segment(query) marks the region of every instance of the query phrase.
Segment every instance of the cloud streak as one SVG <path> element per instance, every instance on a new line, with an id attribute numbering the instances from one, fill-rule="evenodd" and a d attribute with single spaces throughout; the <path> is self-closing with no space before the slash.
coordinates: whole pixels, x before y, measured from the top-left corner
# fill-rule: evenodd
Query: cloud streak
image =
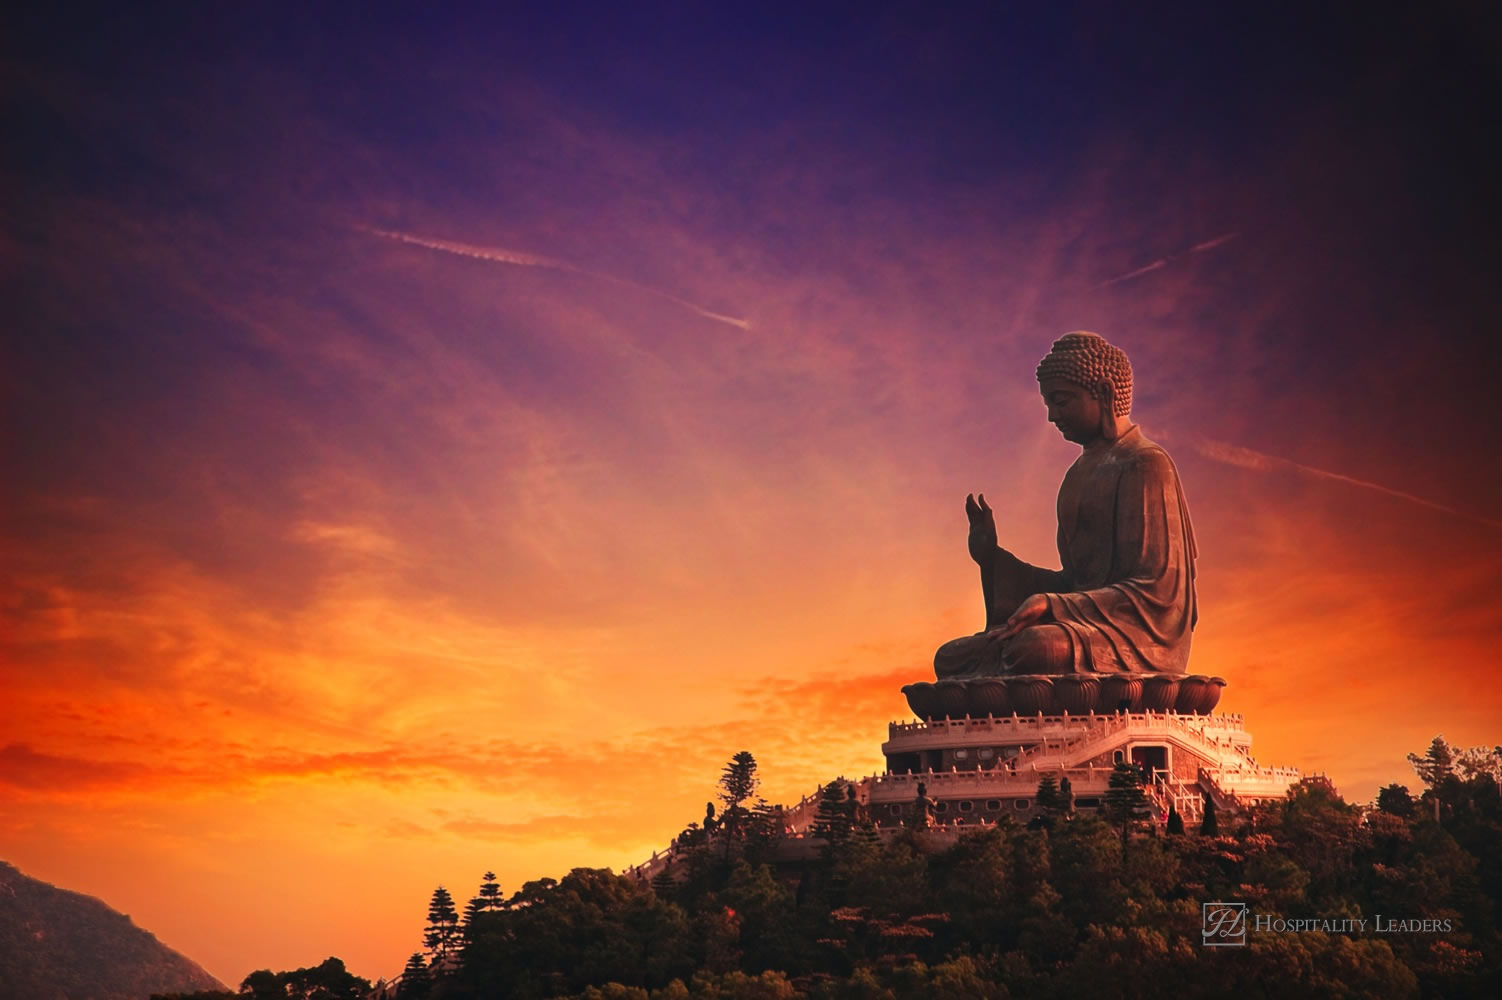
<path id="1" fill-rule="evenodd" d="M 558 270 L 579 274 L 643 292 L 676 304 L 702 317 L 745 330 L 752 328 L 749 321 L 710 310 L 667 292 L 613 275 L 583 268 L 563 260 L 497 247 L 484 247 L 427 237 L 401 231 L 356 225 L 357 230 L 368 234 L 441 252 L 497 263 Z"/>
<path id="2" fill-rule="evenodd" d="M 1453 516 L 1463 518 L 1495 528 L 1502 528 L 1502 521 L 1461 510 L 1379 484 L 1336 472 L 1307 465 L 1228 443 L 1209 439 L 1190 439 L 1187 443 L 1196 451 L 1210 459 L 1239 467 L 1257 471 L 1270 471 L 1278 469 L 1290 469 L 1319 478 L 1375 491 Z M 1166 440 L 1168 436 L 1159 433 L 1155 436 Z"/>
<path id="3" fill-rule="evenodd" d="M 1123 282 L 1134 279 L 1163 268 L 1187 255 L 1205 252 L 1223 245 L 1236 238 L 1239 234 L 1235 232 L 1228 232 L 1196 244 L 1179 254 L 1166 255 L 1146 265 L 1111 278 L 1097 285 L 1098 290 Z"/>

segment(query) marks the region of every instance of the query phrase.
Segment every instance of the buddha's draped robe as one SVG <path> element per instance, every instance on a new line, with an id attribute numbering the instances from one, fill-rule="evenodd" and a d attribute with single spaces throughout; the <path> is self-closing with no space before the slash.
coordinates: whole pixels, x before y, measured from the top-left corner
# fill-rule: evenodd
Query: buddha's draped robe
<path id="1" fill-rule="evenodd" d="M 1050 609 L 1043 622 L 1060 625 L 1072 639 L 1073 671 L 1185 673 L 1197 612 L 1194 582 L 1196 551 L 1192 526 L 1177 472 L 1167 453 L 1133 427 L 1113 442 L 1100 442 L 1085 449 L 1066 473 L 1058 497 L 1058 546 L 1062 570 L 1049 570 L 1030 565 L 998 546 L 992 572 L 992 621 L 1003 622 L 1029 595 L 1043 594 Z"/>

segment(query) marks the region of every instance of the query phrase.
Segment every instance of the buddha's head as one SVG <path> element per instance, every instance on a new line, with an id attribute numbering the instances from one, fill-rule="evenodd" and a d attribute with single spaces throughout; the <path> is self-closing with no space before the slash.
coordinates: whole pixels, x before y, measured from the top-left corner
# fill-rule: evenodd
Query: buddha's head
<path id="1" fill-rule="evenodd" d="M 1071 442 L 1085 445 L 1107 434 L 1107 428 L 1130 413 L 1132 382 L 1131 365 L 1125 353 L 1094 332 L 1077 331 L 1066 334 L 1054 343 L 1048 355 L 1040 362 L 1036 373 L 1050 422 Z"/>

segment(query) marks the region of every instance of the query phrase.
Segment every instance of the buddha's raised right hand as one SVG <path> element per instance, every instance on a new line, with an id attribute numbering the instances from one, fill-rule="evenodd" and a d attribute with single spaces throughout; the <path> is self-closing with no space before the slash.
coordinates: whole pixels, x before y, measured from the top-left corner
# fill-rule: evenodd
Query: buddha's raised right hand
<path id="1" fill-rule="evenodd" d="M 989 566 L 998 545 L 993 511 L 986 502 L 982 492 L 977 502 L 976 496 L 967 494 L 966 503 L 966 511 L 970 525 L 968 545 L 971 558 L 984 568 Z"/>

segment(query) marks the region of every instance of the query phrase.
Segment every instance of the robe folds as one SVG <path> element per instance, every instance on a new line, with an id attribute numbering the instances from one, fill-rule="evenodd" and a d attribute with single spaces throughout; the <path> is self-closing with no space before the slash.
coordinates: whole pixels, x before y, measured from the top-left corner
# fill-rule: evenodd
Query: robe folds
<path id="1" fill-rule="evenodd" d="M 1186 672 L 1197 609 L 1194 583 L 1196 551 L 1191 522 L 1176 468 L 1166 452 L 1133 427 L 1116 440 L 1088 446 L 1065 474 L 1058 496 L 1058 547 L 1062 569 L 1057 571 L 1033 566 L 998 547 L 994 560 L 992 580 L 995 620 L 1004 621 L 1027 596 L 1043 594 L 1050 610 L 1043 622 L 1061 626 L 1071 638 L 1074 672 Z"/>

